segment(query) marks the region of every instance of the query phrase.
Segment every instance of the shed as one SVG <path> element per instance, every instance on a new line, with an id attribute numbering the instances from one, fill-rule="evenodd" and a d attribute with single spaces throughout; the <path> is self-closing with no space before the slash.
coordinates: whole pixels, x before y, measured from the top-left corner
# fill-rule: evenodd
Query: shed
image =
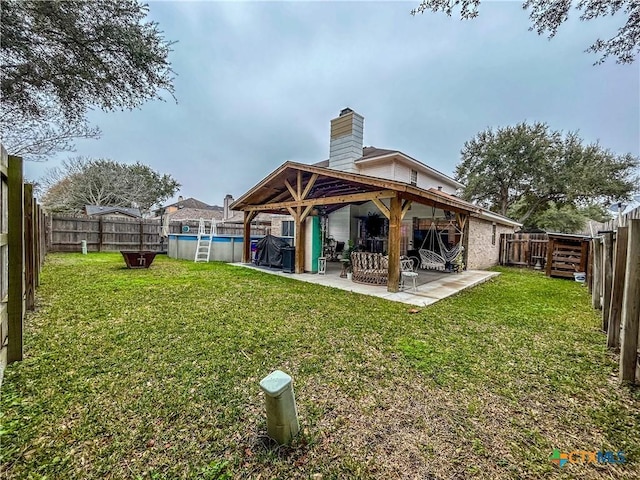
<path id="1" fill-rule="evenodd" d="M 590 238 L 582 235 L 577 235 L 553 233 L 549 233 L 548 237 L 546 271 L 546 275 L 552 277 L 562 277 L 573 278 L 573 274 L 577 272 L 587 272 L 589 253 L 589 246 Z"/>

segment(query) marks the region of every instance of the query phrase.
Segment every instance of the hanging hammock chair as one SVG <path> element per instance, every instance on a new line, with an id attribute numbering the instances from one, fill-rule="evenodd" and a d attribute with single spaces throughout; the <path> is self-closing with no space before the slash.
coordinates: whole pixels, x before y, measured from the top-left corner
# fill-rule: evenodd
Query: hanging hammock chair
<path id="1" fill-rule="evenodd" d="M 426 269 L 444 270 L 448 265 L 452 264 L 463 250 L 462 241 L 462 231 L 456 225 L 452 219 L 442 230 L 438 231 L 435 221 L 435 207 L 432 210 L 432 221 L 428 231 L 419 250 L 419 254 L 421 259 L 421 268 Z M 451 230 L 454 229 L 455 235 L 459 235 L 460 241 L 449 248 L 442 239 L 442 234 Z M 425 250 L 424 246 L 428 238 L 430 241 L 430 248 Z M 438 251 L 436 251 L 436 241 L 437 243 Z"/>
<path id="2" fill-rule="evenodd" d="M 439 245 L 441 254 L 444 259 L 449 263 L 453 263 L 454 261 L 463 250 L 462 241 L 462 232 L 455 224 L 452 220 L 445 227 L 442 231 L 438 233 L 436 237 Z M 453 245 L 449 248 L 445 245 L 441 237 L 441 234 L 446 231 L 449 231 L 452 227 L 455 232 L 454 239 L 455 235 L 459 235 L 460 239 L 458 243 Z"/>
<path id="3" fill-rule="evenodd" d="M 418 250 L 420 257 L 422 269 L 437 270 L 444 270 L 446 265 L 446 261 L 444 257 L 434 250 L 436 246 L 434 237 L 439 237 L 435 222 L 435 209 L 433 209 L 432 216 L 432 222 L 419 250 Z M 425 250 L 424 246 L 428 238 L 430 241 L 430 248 Z"/>

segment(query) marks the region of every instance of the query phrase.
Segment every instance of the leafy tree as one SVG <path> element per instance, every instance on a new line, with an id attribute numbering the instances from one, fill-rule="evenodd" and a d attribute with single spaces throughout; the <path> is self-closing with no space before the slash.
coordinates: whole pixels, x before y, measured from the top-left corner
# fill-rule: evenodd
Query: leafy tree
<path id="1" fill-rule="evenodd" d="M 0 120 L 7 143 L 22 146 L 29 144 L 26 152 L 40 159 L 56 151 L 68 150 L 74 137 L 94 137 L 98 132 L 88 126 L 84 118 L 89 109 L 100 108 L 106 111 L 137 108 L 149 99 L 159 99 L 163 90 L 173 95 L 172 72 L 168 57 L 172 43 L 166 40 L 155 22 L 145 20 L 149 8 L 135 0 L 114 0 L 92 1 L 77 0 L 53 1 L 23 0 L 2 0 L 2 11 L 0 57 L 0 85 L 1 103 Z M 27 142 L 24 137 L 30 130 L 36 142 Z"/>
<path id="2" fill-rule="evenodd" d="M 58 110 L 56 111 L 52 106 L 40 119 L 27 118 L 15 109 L 5 113 L 0 119 L 0 130 L 2 134 L 2 143 L 13 155 L 17 155 L 31 161 L 44 161 L 49 157 L 59 152 L 75 152 L 74 140 L 81 138 L 99 138 L 101 129 L 90 125 L 84 117 L 69 120 Z"/>
<path id="3" fill-rule="evenodd" d="M 617 63 L 632 63 L 640 50 L 640 3 L 636 0 L 579 0 L 575 8 L 580 12 L 580 20 L 585 21 L 592 20 L 596 18 L 621 13 L 626 17 L 626 21 L 619 28 L 616 35 L 606 40 L 598 39 L 585 51 L 602 55 L 596 63 L 603 63 L 607 57 L 612 56 L 616 58 Z M 530 11 L 529 15 L 532 22 L 531 30 L 536 30 L 538 34 L 548 34 L 550 38 L 554 37 L 560 27 L 568 18 L 572 2 L 568 0 L 525 0 L 522 8 Z M 419 6 L 411 11 L 412 16 L 429 10 L 436 12 L 443 12 L 450 16 L 455 8 L 459 6 L 461 19 L 470 19 L 478 17 L 478 10 L 481 0 L 422 0 Z"/>
<path id="4" fill-rule="evenodd" d="M 78 213 L 83 211 L 85 205 L 136 207 L 147 212 L 151 207 L 164 201 L 175 194 L 181 185 L 167 173 L 163 175 L 140 163 L 124 164 L 106 159 L 93 159 L 78 157 L 63 162 L 62 166 L 50 170 L 42 181 L 45 191 L 42 201 L 44 208 L 51 212 Z"/>
<path id="5" fill-rule="evenodd" d="M 465 143 L 461 153 L 461 161 L 456 168 L 456 178 L 466 185 L 463 197 L 495 212 L 516 218 L 528 227 L 537 226 L 541 215 L 554 206 L 561 212 L 563 206 L 570 206 L 575 209 L 584 208 L 594 204 L 603 205 L 629 197 L 639 183 L 634 171 L 640 165 L 640 160 L 630 154 L 616 155 L 596 143 L 585 145 L 577 133 L 571 132 L 565 135 L 557 131 L 553 131 L 544 123 L 521 123 L 514 126 L 482 131 Z"/>
<path id="6" fill-rule="evenodd" d="M 604 222 L 612 218 L 600 205 L 591 205 L 579 208 L 571 204 L 557 206 L 554 202 L 550 202 L 548 208 L 531 220 L 539 228 L 551 232 L 574 233 L 584 232 L 588 220 L 592 220 L 599 222 Z"/>

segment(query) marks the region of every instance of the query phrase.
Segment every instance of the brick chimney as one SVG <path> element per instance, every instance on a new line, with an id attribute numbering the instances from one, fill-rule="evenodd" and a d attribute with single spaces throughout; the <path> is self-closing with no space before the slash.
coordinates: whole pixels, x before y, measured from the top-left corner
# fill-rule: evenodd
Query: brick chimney
<path id="1" fill-rule="evenodd" d="M 234 198 L 231 194 L 227 194 L 224 199 L 223 206 L 223 221 L 227 221 L 233 214 L 231 209 L 228 207 L 234 202 Z"/>
<path id="2" fill-rule="evenodd" d="M 329 168 L 353 173 L 357 173 L 357 169 L 354 161 L 362 157 L 363 151 L 363 134 L 364 118 L 349 108 L 346 108 L 341 111 L 339 116 L 331 121 L 330 147 Z"/>

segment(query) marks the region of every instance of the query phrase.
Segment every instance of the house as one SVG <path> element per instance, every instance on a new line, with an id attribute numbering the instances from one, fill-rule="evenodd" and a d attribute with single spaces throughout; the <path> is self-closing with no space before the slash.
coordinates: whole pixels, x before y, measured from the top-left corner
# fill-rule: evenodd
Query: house
<path id="1" fill-rule="evenodd" d="M 465 264 L 471 269 L 485 268 L 497 264 L 499 259 L 499 236 L 503 233 L 512 233 L 522 225 L 510 219 L 483 209 L 457 197 L 456 192 L 464 186 L 449 176 L 398 150 L 363 146 L 364 117 L 347 108 L 331 121 L 329 159 L 310 165 L 287 161 L 230 206 L 244 212 L 245 232 L 257 213 L 289 214 L 293 218 L 296 253 L 296 272 L 313 271 L 318 249 L 316 243 L 319 235 L 323 244 L 327 238 L 346 243 L 351 242 L 362 250 L 388 253 L 389 261 L 388 290 L 396 291 L 400 255 L 414 255 L 421 250 L 437 253 L 436 257 L 459 252 L 462 245 Z M 246 244 L 244 261 L 249 261 L 249 252 Z"/>
<path id="2" fill-rule="evenodd" d="M 112 206 L 85 205 L 84 212 L 87 216 L 95 217 L 122 218 L 130 218 L 134 219 L 143 218 L 139 208 L 132 208 Z"/>
<path id="3" fill-rule="evenodd" d="M 193 220 L 197 220 L 203 218 L 209 221 L 213 219 L 217 221 L 222 220 L 223 214 L 223 208 L 218 206 L 213 206 L 205 203 L 192 197 L 185 199 L 180 195 L 177 202 L 165 206 L 154 211 L 155 217 L 163 217 L 163 224 L 167 224 L 172 221 Z"/>

